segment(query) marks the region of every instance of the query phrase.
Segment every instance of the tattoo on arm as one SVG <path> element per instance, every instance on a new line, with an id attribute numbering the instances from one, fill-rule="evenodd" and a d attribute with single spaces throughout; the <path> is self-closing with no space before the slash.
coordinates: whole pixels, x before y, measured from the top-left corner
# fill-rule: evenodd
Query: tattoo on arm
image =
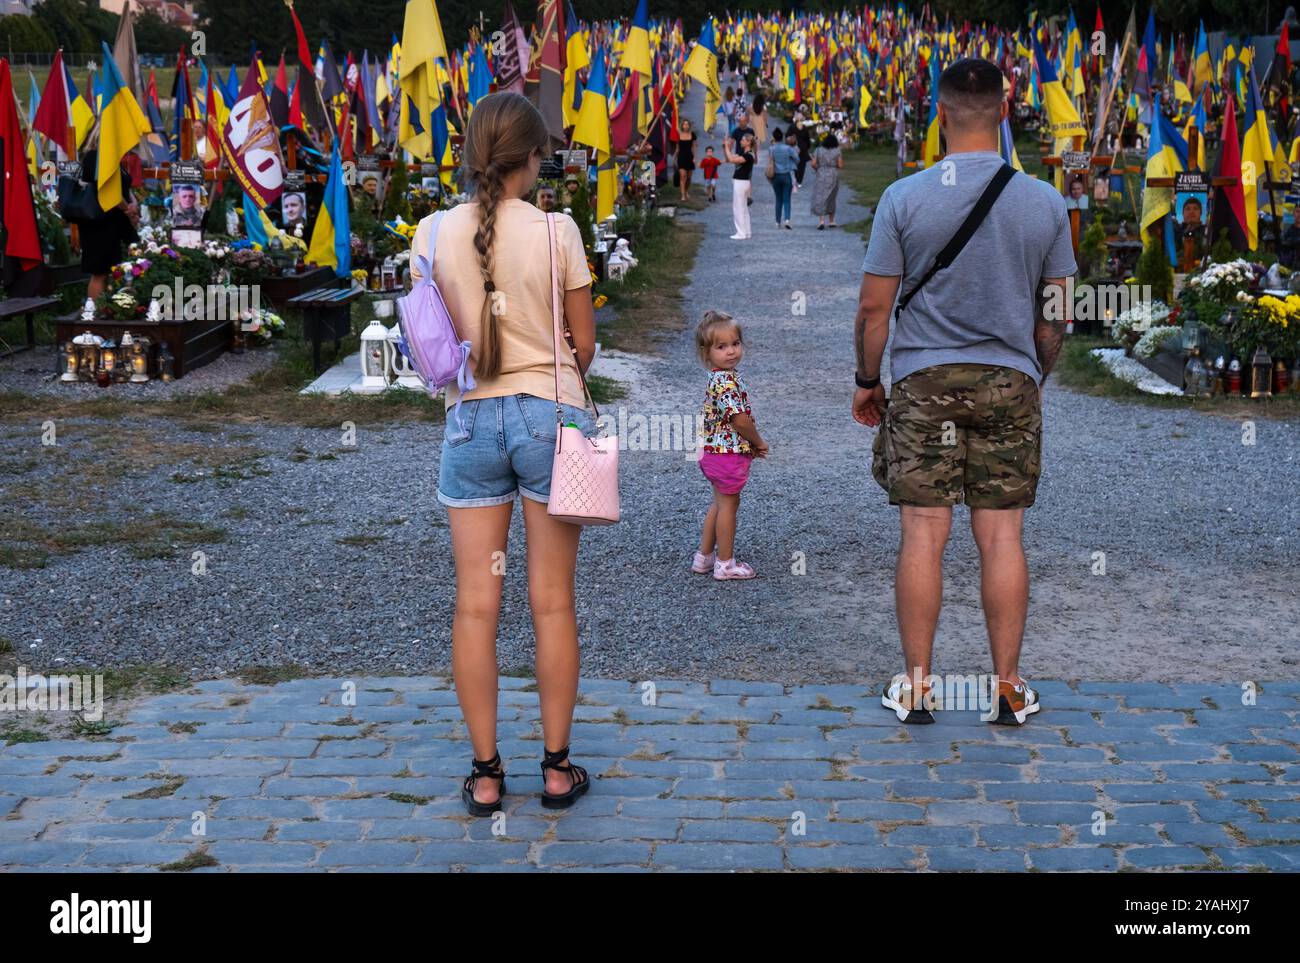
<path id="1" fill-rule="evenodd" d="M 865 343 L 866 312 L 859 307 L 855 321 L 854 341 L 856 358 L 856 371 L 868 374 L 865 362 Z"/>
<path id="2" fill-rule="evenodd" d="M 1044 380 L 1055 365 L 1062 347 L 1067 325 L 1073 306 L 1065 303 L 1065 298 L 1060 296 L 1061 292 L 1048 293 L 1051 285 L 1064 286 L 1064 280 L 1053 279 L 1042 283 L 1036 303 L 1035 329 L 1034 333 L 1036 352 Z"/>

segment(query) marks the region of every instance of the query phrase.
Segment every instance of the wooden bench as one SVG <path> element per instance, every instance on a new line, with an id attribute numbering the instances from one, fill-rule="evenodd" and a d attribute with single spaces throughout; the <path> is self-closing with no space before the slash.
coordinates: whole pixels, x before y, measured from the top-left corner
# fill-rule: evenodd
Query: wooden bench
<path id="1" fill-rule="evenodd" d="M 319 288 L 291 298 L 286 303 L 302 311 L 304 324 L 304 336 L 310 339 L 312 346 L 312 357 L 315 374 L 321 371 L 320 346 L 322 340 L 328 338 L 334 341 L 336 357 L 341 348 L 341 338 L 352 333 L 350 306 L 365 293 L 364 289 L 357 286 L 336 288 Z"/>
<path id="2" fill-rule="evenodd" d="M 26 350 L 33 350 L 36 346 L 34 324 L 34 316 L 36 312 L 60 303 L 58 298 L 48 297 L 29 297 L 25 298 L 14 298 L 0 301 L 0 320 L 18 316 L 25 316 L 26 340 L 25 345 L 0 351 L 0 359 Z"/>

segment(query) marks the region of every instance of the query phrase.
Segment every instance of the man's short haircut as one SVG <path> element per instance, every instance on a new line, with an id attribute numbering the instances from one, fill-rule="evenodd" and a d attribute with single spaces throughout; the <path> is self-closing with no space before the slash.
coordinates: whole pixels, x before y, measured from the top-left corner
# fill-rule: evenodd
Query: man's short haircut
<path id="1" fill-rule="evenodd" d="M 1184 212 L 1186 211 L 1187 207 L 1194 206 L 1199 210 L 1203 210 L 1203 206 L 1200 200 L 1194 197 L 1190 197 L 1184 202 L 1183 207 Z"/>
<path id="2" fill-rule="evenodd" d="M 955 62 L 944 70 L 939 79 L 939 99 L 945 108 L 950 126 L 964 132 L 997 127 L 999 122 L 1001 105 L 1005 97 L 1002 71 L 990 61 L 978 58 L 967 58 Z"/>

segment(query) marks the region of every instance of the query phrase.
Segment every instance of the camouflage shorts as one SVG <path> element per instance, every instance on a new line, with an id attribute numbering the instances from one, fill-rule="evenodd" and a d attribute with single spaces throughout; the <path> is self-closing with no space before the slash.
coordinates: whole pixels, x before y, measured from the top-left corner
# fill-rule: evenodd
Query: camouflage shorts
<path id="1" fill-rule="evenodd" d="M 915 372 L 893 386 L 883 421 L 873 444 L 873 477 L 887 491 L 891 504 L 927 507 L 950 506 L 964 501 L 971 508 L 1011 509 L 1029 507 L 1034 501 L 1040 472 L 1041 418 L 1039 389 L 1031 377 L 1011 368 L 972 364 L 952 364 L 931 367 Z"/>

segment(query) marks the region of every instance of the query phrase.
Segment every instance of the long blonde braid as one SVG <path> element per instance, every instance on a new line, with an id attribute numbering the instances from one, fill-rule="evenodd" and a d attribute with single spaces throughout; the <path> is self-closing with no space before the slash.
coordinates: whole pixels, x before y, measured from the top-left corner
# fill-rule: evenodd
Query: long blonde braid
<path id="1" fill-rule="evenodd" d="M 479 205 L 479 224 L 473 239 L 486 294 L 481 321 L 481 340 L 477 345 L 476 378 L 494 379 L 501 371 L 501 339 L 498 320 L 498 299 L 494 277 L 494 248 L 499 205 L 505 198 L 505 180 L 508 175 L 527 164 L 534 151 L 548 149 L 550 140 L 544 119 L 534 105 L 519 93 L 497 92 L 478 101 L 467 126 L 462 156 L 467 179 L 474 184 Z"/>

